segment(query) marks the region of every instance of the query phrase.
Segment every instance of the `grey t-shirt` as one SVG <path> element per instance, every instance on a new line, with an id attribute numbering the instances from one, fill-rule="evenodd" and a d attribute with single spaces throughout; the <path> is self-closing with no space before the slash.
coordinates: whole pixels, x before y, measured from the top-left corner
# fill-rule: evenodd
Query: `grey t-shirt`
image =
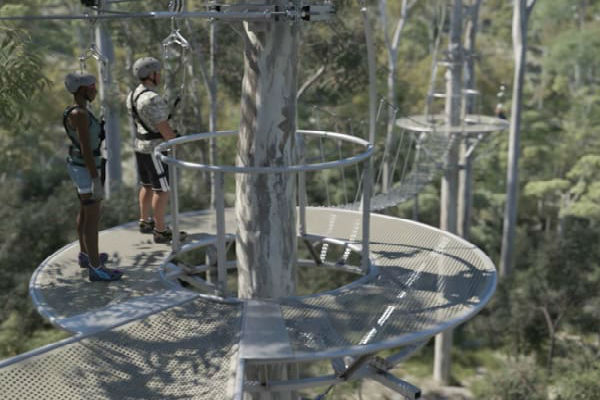
<path id="1" fill-rule="evenodd" d="M 169 113 L 166 101 L 157 93 L 153 87 L 149 87 L 139 84 L 133 92 L 133 97 L 130 93 L 127 98 L 127 107 L 130 114 L 132 113 L 132 106 L 131 101 L 137 97 L 136 105 L 136 109 L 139 117 L 150 129 L 154 129 L 159 122 L 166 121 Z M 164 141 L 163 139 L 141 140 L 136 137 L 134 145 L 135 152 L 150 154 L 158 144 Z M 147 131 L 141 124 L 136 122 L 136 127 L 139 133 L 147 133 Z M 148 89 L 148 91 L 139 95 L 142 92 Z"/>

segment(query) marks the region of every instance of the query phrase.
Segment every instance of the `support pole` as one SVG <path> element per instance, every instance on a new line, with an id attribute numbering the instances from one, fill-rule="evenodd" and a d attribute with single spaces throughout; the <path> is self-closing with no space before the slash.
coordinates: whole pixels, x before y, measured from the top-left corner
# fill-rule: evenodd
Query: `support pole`
<path id="1" fill-rule="evenodd" d="M 181 245 L 180 242 L 179 219 L 178 183 L 178 169 L 176 165 L 169 166 L 169 172 L 170 189 L 169 193 L 170 197 L 171 210 L 172 240 L 172 252 L 177 253 L 180 249 Z M 174 159 L 177 157 L 176 150 L 177 146 L 176 145 L 171 148 L 171 155 Z"/>
<path id="2" fill-rule="evenodd" d="M 210 132 L 215 132 L 217 124 L 217 107 L 218 103 L 217 90 L 217 82 L 215 65 L 216 49 L 216 21 L 211 19 L 209 30 L 210 49 L 209 60 L 209 77 L 208 81 L 210 102 L 209 129 Z M 218 161 L 218 155 L 216 138 L 212 137 L 209 140 L 209 163 L 212 165 L 216 165 Z M 214 188 L 215 188 L 215 173 L 211 173 L 211 194 L 210 203 L 213 208 L 216 208 Z"/>
<path id="3" fill-rule="evenodd" d="M 218 286 L 219 290 L 223 296 L 226 296 L 227 286 L 226 246 L 225 240 L 226 234 L 225 229 L 225 211 L 224 192 L 223 188 L 224 182 L 224 174 L 221 172 L 215 172 L 214 175 L 215 209 L 217 233 L 217 260 L 218 282 Z"/>
<path id="4" fill-rule="evenodd" d="M 447 125 L 451 127 L 461 126 L 462 78 L 463 61 L 462 38 L 462 17 L 463 7 L 462 0 L 454 0 L 451 12 L 451 19 L 450 36 L 448 52 L 449 60 L 449 66 L 446 72 L 447 85 L 446 96 L 446 103 Z M 457 233 L 458 159 L 458 140 L 452 133 L 448 131 L 449 148 L 447 161 L 442 183 L 441 193 L 440 228 L 452 233 Z M 443 384 L 448 384 L 450 376 L 450 356 L 452 341 L 452 329 L 435 336 L 434 380 Z"/>
<path id="5" fill-rule="evenodd" d="M 105 192 L 108 199 L 114 192 L 119 190 L 122 180 L 121 153 L 121 142 L 119 124 L 119 114 L 116 102 L 118 98 L 112 81 L 111 66 L 115 60 L 113 44 L 111 38 L 102 22 L 97 22 L 95 31 L 96 41 L 99 52 L 106 57 L 107 61 L 106 65 L 99 61 L 98 63 L 99 77 L 99 95 L 102 106 L 105 121 L 106 139 L 105 144 L 107 161 L 106 172 Z M 105 8 L 110 7 L 107 3 Z"/>

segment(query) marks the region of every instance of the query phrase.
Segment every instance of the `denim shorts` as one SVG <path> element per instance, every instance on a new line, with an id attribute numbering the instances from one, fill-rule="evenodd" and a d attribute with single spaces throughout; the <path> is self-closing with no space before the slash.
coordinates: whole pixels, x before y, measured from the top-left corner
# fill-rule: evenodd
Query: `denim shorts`
<path id="1" fill-rule="evenodd" d="M 70 162 L 67 162 L 67 169 L 72 181 L 76 187 L 79 194 L 88 194 L 92 193 L 92 180 L 88 170 L 85 166 L 76 165 Z M 102 169 L 98 168 L 98 175 L 101 176 L 101 170 Z"/>

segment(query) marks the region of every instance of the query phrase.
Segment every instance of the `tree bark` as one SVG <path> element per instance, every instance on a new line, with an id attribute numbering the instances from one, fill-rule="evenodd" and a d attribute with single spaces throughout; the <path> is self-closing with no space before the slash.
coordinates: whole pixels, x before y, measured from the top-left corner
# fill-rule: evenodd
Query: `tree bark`
<path id="1" fill-rule="evenodd" d="M 299 43 L 298 24 L 285 20 L 274 20 L 263 23 L 244 23 L 244 75 L 242 83 L 241 117 L 236 165 L 241 166 L 284 166 L 294 164 L 296 123 L 298 47 Z M 235 209 L 237 221 L 236 249 L 238 268 L 238 296 L 245 299 L 281 297 L 296 294 L 296 252 L 297 240 L 296 217 L 296 176 L 292 174 L 236 174 L 236 200 Z M 284 365 L 271 365 L 267 370 L 267 380 L 284 380 L 293 375 L 293 365 L 289 369 Z M 293 399 L 294 392 L 247 395 L 253 399 Z M 250 368 L 247 375 L 251 379 L 259 379 L 263 370 Z M 284 8 L 288 7 L 288 1 L 272 0 L 267 2 Z"/>
<path id="2" fill-rule="evenodd" d="M 296 96 L 298 27 L 286 21 L 273 21 L 262 24 L 245 23 L 244 78 L 243 78 L 240 132 L 238 145 L 237 166 L 281 166 L 294 164 L 294 142 L 296 127 Z M 237 174 L 236 179 L 236 212 L 238 227 L 236 247 L 238 259 L 239 281 L 238 289 L 240 298 L 270 298 L 295 294 L 296 234 L 296 217 L 294 176 L 287 174 Z M 271 0 L 271 4 L 286 6 L 287 1 Z"/>
<path id="3" fill-rule="evenodd" d="M 528 18 L 535 4 L 536 0 L 514 0 L 512 33 L 513 49 L 515 60 L 512 101 L 508 151 L 507 180 L 507 195 L 504 216 L 500 268 L 500 277 L 507 277 L 513 269 L 514 255 L 514 241 L 516 226 L 518 190 L 518 169 L 520 142 L 520 133 L 523 85 L 526 65 L 527 36 Z"/>
<path id="4" fill-rule="evenodd" d="M 447 125 L 452 127 L 461 125 L 462 80 L 463 57 L 462 40 L 462 0 L 453 0 L 448 54 L 450 63 L 446 73 L 447 84 L 446 97 L 446 109 Z M 449 147 L 447 163 L 442 180 L 441 193 L 440 228 L 453 233 L 457 233 L 457 206 L 458 184 L 458 141 L 454 134 L 448 132 Z M 453 331 L 449 330 L 436 336 L 435 343 L 434 368 L 434 380 L 444 384 L 449 383 L 450 373 L 450 354 Z"/>
<path id="5" fill-rule="evenodd" d="M 397 90 L 396 79 L 398 68 L 399 42 L 408 17 L 408 11 L 413 7 L 416 2 L 415 0 L 402 0 L 401 11 L 401 15 L 396 24 L 393 38 L 390 38 L 387 20 L 387 0 L 380 0 L 379 5 L 380 11 L 381 25 L 383 30 L 388 56 L 388 65 L 387 86 L 388 118 L 386 129 L 385 147 L 383 164 L 382 169 L 382 185 L 381 189 L 383 193 L 387 193 L 393 177 L 389 175 L 393 168 L 390 156 L 394 142 L 393 137 L 393 133 L 397 111 L 397 106 L 396 95 Z"/>
<path id="6" fill-rule="evenodd" d="M 470 227 L 470 221 L 472 202 L 472 157 L 469 153 L 469 148 L 471 144 L 470 139 L 465 135 L 461 141 L 459 155 L 459 163 L 462 167 L 459 172 L 458 197 L 458 212 L 457 229 L 460 236 L 468 240 Z M 464 88 L 468 90 L 475 90 L 475 46 L 478 27 L 478 21 L 480 5 L 482 0 L 474 0 L 469 9 L 469 15 L 466 27 L 465 42 L 464 48 L 467 55 L 465 60 L 464 69 Z M 467 92 L 464 97 L 464 115 L 474 114 L 476 112 L 474 94 Z"/>

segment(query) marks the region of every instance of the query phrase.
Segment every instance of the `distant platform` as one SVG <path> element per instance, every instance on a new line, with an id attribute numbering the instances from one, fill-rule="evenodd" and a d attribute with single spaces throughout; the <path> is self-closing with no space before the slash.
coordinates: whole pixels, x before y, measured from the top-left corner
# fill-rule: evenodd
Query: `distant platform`
<path id="1" fill-rule="evenodd" d="M 455 236 L 423 224 L 372 213 L 370 224 L 370 249 L 374 272 L 351 285 L 324 293 L 264 301 L 254 300 L 221 299 L 191 291 L 162 280 L 159 268 L 170 253 L 170 246 L 152 244 L 152 236 L 138 233 L 137 222 L 100 232 L 100 249 L 109 253 L 112 267 L 124 270 L 123 280 L 109 283 L 88 281 L 86 274 L 77 264 L 78 245 L 74 244 L 62 248 L 43 262 L 31 279 L 30 289 L 32 297 L 41 314 L 60 327 L 78 334 L 64 341 L 0 363 L 0 386 L 9 398 L 155 398 L 224 399 L 239 396 L 243 383 L 243 365 L 283 361 L 307 361 L 374 354 L 382 350 L 419 343 L 472 317 L 487 303 L 496 286 L 496 270 L 490 259 L 473 245 Z M 360 243 L 362 214 L 356 211 L 313 207 L 307 209 L 307 229 L 310 236 L 334 239 L 347 244 Z M 181 228 L 191 233 L 191 239 L 215 233 L 214 217 L 208 213 L 195 213 L 181 216 Z M 226 212 L 227 233 L 235 233 L 236 226 L 233 211 Z"/>
<path id="2" fill-rule="evenodd" d="M 464 117 L 462 125 L 452 126 L 448 125 L 447 115 L 442 114 L 434 115 L 417 115 L 401 118 L 396 120 L 396 125 L 402 129 L 415 132 L 431 133 L 434 132 L 446 133 L 448 132 L 469 135 L 485 134 L 504 130 L 508 128 L 509 124 L 508 120 L 495 117 L 476 114 L 470 114 Z"/>

